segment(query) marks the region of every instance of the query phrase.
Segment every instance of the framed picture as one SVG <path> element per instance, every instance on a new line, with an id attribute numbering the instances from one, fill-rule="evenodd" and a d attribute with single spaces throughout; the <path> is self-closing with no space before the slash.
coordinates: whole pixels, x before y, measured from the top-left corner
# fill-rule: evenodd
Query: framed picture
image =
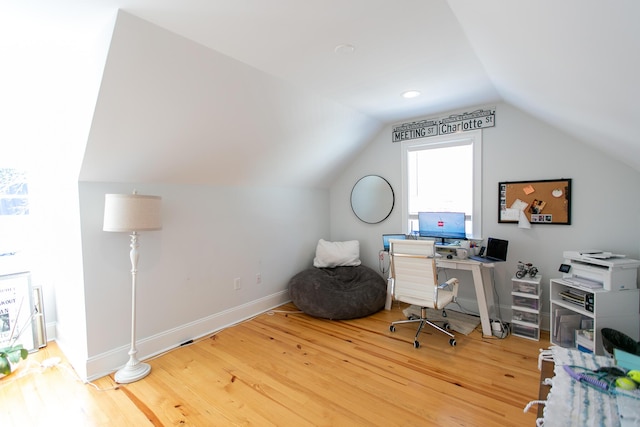
<path id="1" fill-rule="evenodd" d="M 0 276 L 0 348 L 7 347 L 13 345 L 22 344 L 24 348 L 30 351 L 35 349 L 34 328 L 33 317 L 34 319 L 34 308 L 33 306 L 30 273 L 19 273 Z"/>
<path id="2" fill-rule="evenodd" d="M 521 213 L 525 215 L 531 224 L 556 224 L 571 225 L 571 179 L 556 179 L 552 180 L 498 182 L 499 216 L 498 223 L 518 223 Z"/>

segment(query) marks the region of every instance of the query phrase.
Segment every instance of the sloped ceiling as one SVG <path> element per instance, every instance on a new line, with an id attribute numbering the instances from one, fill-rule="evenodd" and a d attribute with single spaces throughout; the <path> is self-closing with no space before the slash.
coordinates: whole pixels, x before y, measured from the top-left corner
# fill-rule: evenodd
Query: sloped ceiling
<path id="1" fill-rule="evenodd" d="M 349 158 L 379 130 L 379 124 L 364 114 L 289 84 L 280 79 L 121 11 L 117 20 L 98 98 L 80 179 L 90 181 L 153 182 L 228 185 L 327 186 L 329 181 L 327 174 Z"/>
<path id="2" fill-rule="evenodd" d="M 198 4 L 200 14 L 173 7 L 173 15 L 162 9 L 126 9 L 119 13 L 98 100 L 81 175 L 81 180 L 159 181 L 224 185 L 286 185 L 327 187 L 337 173 L 390 121 L 486 102 L 500 99 L 472 51 L 446 3 L 439 1 L 426 8 L 424 2 L 408 2 L 422 18 L 420 25 L 408 25 L 397 19 L 388 19 L 398 8 L 384 1 L 316 2 L 283 2 L 240 4 L 218 2 Z M 404 100 L 400 93 L 418 87 L 429 92 L 429 99 Z M 335 47 L 343 42 L 356 46 L 351 55 L 336 54 Z M 452 52 L 447 44 L 429 43 L 426 50 L 424 40 L 443 37 L 458 47 Z"/>
<path id="3" fill-rule="evenodd" d="M 30 13 L 56 20 L 62 27 L 83 37 L 121 9 L 98 97 L 81 177 L 85 180 L 159 181 L 214 184 L 329 185 L 333 174 L 351 159 L 384 124 L 504 101 L 519 108 L 640 170 L 640 147 L 633 124 L 640 116 L 637 77 L 640 73 L 640 27 L 634 22 L 640 15 L 640 3 L 633 0 L 582 0 L 514 2 L 502 0 L 395 0 L 243 0 L 57 0 L 23 0 Z M 421 90 L 423 96 L 409 100 L 399 97 L 407 89 Z M 356 47 L 352 54 L 337 54 L 333 49 L 343 43 Z"/>
<path id="4" fill-rule="evenodd" d="M 635 128 L 640 116 L 640 24 L 640 2 L 634 0 L 536 1 L 517 2 L 494 0 L 478 2 L 470 0 L 448 0 L 472 47 L 499 94 L 504 100 L 620 160 L 640 171 L 640 139 Z"/>

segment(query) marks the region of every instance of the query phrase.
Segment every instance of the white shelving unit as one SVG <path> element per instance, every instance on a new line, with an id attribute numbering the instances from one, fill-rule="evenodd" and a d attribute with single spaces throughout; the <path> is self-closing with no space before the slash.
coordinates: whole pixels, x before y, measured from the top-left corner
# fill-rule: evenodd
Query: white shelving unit
<path id="1" fill-rule="evenodd" d="M 512 335 L 534 340 L 539 340 L 540 334 L 540 322 L 541 318 L 540 314 L 542 289 L 541 288 L 541 276 L 539 272 L 537 276 L 532 278 L 528 276 L 522 278 L 512 277 L 512 323 Z"/>
<path id="2" fill-rule="evenodd" d="M 551 323 L 550 340 L 552 344 L 573 348 L 577 347 L 576 342 L 576 331 L 589 330 L 594 331 L 583 334 L 578 333 L 582 349 L 591 350 L 599 355 L 603 355 L 601 328 L 611 328 L 636 338 L 640 333 L 639 294 L 640 290 L 634 289 L 615 291 L 609 291 L 602 288 L 596 289 L 586 289 L 559 279 L 550 279 L 550 313 Z M 571 291 L 585 294 L 586 304 L 573 302 L 561 294 Z"/>

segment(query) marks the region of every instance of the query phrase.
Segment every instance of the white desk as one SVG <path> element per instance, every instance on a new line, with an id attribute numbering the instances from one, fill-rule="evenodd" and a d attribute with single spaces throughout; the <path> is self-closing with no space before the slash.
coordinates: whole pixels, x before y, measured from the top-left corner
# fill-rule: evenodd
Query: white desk
<path id="1" fill-rule="evenodd" d="M 494 267 L 494 263 L 483 263 L 468 259 L 459 259 L 455 257 L 451 259 L 444 258 L 436 258 L 436 264 L 438 268 L 472 271 L 474 285 L 479 311 L 481 322 L 483 336 L 492 336 L 492 332 L 489 315 L 489 307 L 493 307 L 494 303 L 491 285 L 492 281 L 490 269 Z M 388 283 L 388 293 L 386 309 L 390 309 L 392 299 L 391 290 Z"/>

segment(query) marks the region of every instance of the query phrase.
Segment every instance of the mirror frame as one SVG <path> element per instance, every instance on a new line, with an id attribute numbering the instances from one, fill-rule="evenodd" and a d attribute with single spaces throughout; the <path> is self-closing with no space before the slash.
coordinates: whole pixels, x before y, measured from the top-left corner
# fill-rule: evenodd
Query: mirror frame
<path id="1" fill-rule="evenodd" d="M 356 217 L 362 221 L 369 224 L 376 224 L 381 222 L 388 218 L 392 212 L 395 204 L 395 195 L 391 184 L 384 178 L 378 175 L 366 175 L 358 180 L 352 188 L 350 200 L 352 210 Z M 362 205 L 363 197 L 367 201 L 366 205 Z"/>

